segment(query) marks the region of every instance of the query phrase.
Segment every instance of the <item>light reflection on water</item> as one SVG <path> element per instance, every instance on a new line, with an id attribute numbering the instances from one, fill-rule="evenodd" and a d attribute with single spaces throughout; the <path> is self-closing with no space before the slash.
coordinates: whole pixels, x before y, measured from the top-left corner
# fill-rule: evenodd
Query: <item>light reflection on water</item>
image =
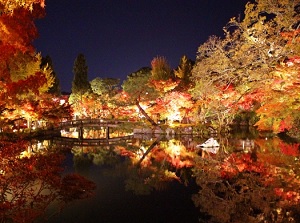
<path id="1" fill-rule="evenodd" d="M 134 138 L 121 143 L 98 147 L 73 147 L 63 164 L 65 168 L 63 175 L 77 173 L 96 183 L 95 195 L 86 199 L 74 200 L 66 205 L 61 212 L 57 212 L 56 205 L 50 206 L 46 213 L 48 222 L 121 222 L 135 222 L 137 218 L 143 222 L 283 222 L 299 222 L 299 216 L 300 188 L 299 143 L 287 143 L 278 138 L 215 137 L 220 146 L 215 155 L 207 150 L 195 147 L 207 139 L 183 137 L 176 139 L 159 138 Z M 46 222 L 44 218 L 37 222 Z"/>
<path id="2" fill-rule="evenodd" d="M 214 154 L 205 149 L 197 149 L 197 145 L 205 139 L 192 139 L 187 137 L 178 139 L 134 139 L 129 142 L 119 145 L 109 146 L 105 148 L 81 147 L 73 148 L 73 158 L 75 170 L 86 176 L 94 176 L 96 169 L 107 177 L 117 176 L 118 182 L 106 181 L 109 187 L 114 184 L 123 185 L 117 191 L 122 191 L 120 195 L 130 194 L 130 200 L 134 200 L 133 195 L 151 195 L 146 198 L 157 197 L 157 193 L 166 194 L 172 194 L 179 198 L 182 192 L 176 191 L 170 191 L 170 184 L 180 184 L 187 194 L 185 202 L 191 199 L 196 207 L 197 211 L 189 205 L 191 222 L 197 222 L 203 220 L 203 222 L 238 222 L 242 219 L 247 219 L 248 222 L 279 222 L 287 220 L 291 222 L 297 222 L 297 212 L 295 208 L 300 200 L 299 192 L 300 187 L 298 157 L 299 159 L 299 143 L 286 143 L 278 138 L 258 138 L 254 139 L 244 138 L 240 139 L 234 138 L 216 138 L 220 144 L 218 152 Z M 175 208 L 175 213 L 186 212 L 186 205 L 179 204 L 179 208 L 171 205 L 179 202 L 175 201 L 168 203 L 168 209 Z M 145 210 L 138 207 L 123 210 L 130 216 L 134 208 L 140 211 L 140 215 L 152 222 Z M 198 190 L 190 185 L 194 179 L 198 185 Z M 163 216 L 167 219 L 172 219 L 174 213 L 168 216 L 167 211 Z M 116 204 L 111 204 L 119 206 L 123 203 L 119 200 L 115 200 Z M 83 168 L 83 162 L 88 162 L 90 166 Z M 176 217 L 174 222 L 183 222 L 178 217 Z M 166 203 L 163 199 L 155 202 Z M 102 181 L 101 186 L 106 185 Z"/>

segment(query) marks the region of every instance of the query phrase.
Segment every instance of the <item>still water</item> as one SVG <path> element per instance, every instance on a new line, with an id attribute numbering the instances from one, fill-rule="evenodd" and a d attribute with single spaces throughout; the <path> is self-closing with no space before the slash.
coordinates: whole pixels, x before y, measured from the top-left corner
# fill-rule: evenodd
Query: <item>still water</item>
<path id="1" fill-rule="evenodd" d="M 21 159 L 22 164 L 19 170 L 16 162 L 13 166 L 14 172 L 20 171 L 21 174 L 13 178 L 6 175 L 12 186 L 18 192 L 8 191 L 21 206 L 18 207 L 17 202 L 5 204 L 2 208 L 11 212 L 3 215 L 18 222 L 80 223 L 85 222 L 194 222 L 300 222 L 300 182 L 299 143 L 285 141 L 277 137 L 271 138 L 257 136 L 253 137 L 244 134 L 224 137 L 214 136 L 220 146 L 216 148 L 202 148 L 196 147 L 208 139 L 187 137 L 173 138 L 140 136 L 107 145 L 97 146 L 75 146 L 71 148 L 54 145 L 49 142 L 50 147 L 56 148 L 56 152 L 49 155 L 42 155 L 38 158 Z M 23 194 L 22 200 L 18 200 L 19 194 Z M 63 169 L 57 169 L 58 162 Z M 64 155 L 58 158 L 59 153 Z"/>
<path id="2" fill-rule="evenodd" d="M 74 201 L 66 206 L 62 212 L 49 218 L 49 222 L 57 223 L 70 222 L 74 223 L 85 222 L 90 223 L 103 222 L 193 222 L 197 222 L 199 212 L 192 202 L 191 197 L 194 191 L 190 188 L 183 185 L 178 182 L 170 182 L 162 188 L 157 190 L 151 190 L 140 188 L 136 188 L 137 191 L 127 189 L 131 183 L 129 177 L 126 168 L 121 162 L 115 166 L 100 166 L 93 164 L 86 166 L 82 169 L 78 166 L 77 171 L 81 174 L 96 183 L 97 188 L 93 197 L 83 200 Z M 70 167 L 69 171 L 76 171 L 76 170 Z M 142 187 L 142 185 L 137 185 L 137 187 Z M 144 180 L 139 178 L 139 181 Z M 73 158 L 70 156 L 70 160 Z"/>
<path id="3" fill-rule="evenodd" d="M 133 138 L 124 142 L 107 146 L 81 146 L 73 147 L 71 152 L 66 157 L 64 164 L 65 169 L 64 174 L 73 173 L 77 173 L 96 183 L 96 189 L 94 195 L 86 199 L 74 201 L 66 205 L 61 212 L 56 212 L 57 207 L 49 208 L 47 213 L 48 217 L 47 222 L 113 222 L 198 222 L 200 214 L 198 208 L 196 208 L 191 198 L 193 194 L 197 192 L 197 187 L 191 176 L 191 172 L 190 168 L 194 151 L 190 150 L 191 156 L 188 160 L 178 158 L 177 162 L 186 162 L 186 164 L 176 165 L 169 162 L 176 160 L 175 156 L 180 156 L 180 150 L 186 149 L 180 140 L 166 140 L 154 138 L 142 139 Z M 154 153 L 162 153 L 160 158 L 154 157 Z M 173 148 L 166 148 L 169 144 Z M 163 152 L 165 149 L 171 151 Z M 42 218 L 41 222 L 46 220 Z"/>

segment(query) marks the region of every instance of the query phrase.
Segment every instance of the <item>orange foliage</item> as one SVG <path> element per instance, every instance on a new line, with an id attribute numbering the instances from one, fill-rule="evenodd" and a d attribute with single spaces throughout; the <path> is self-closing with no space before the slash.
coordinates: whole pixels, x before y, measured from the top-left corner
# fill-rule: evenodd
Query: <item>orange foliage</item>
<path id="1" fill-rule="evenodd" d="M 39 90 L 46 82 L 47 84 L 47 80 L 44 74 L 40 72 L 38 72 L 33 75 L 30 76 L 24 80 L 20 80 L 16 82 L 12 82 L 8 84 L 7 85 L 7 90 L 11 97 L 15 97 L 17 95 L 26 94 L 30 92 L 30 91 L 34 93 L 35 95 L 39 95 Z"/>
<path id="2" fill-rule="evenodd" d="M 150 82 L 152 86 L 160 92 L 167 92 L 172 90 L 176 87 L 177 87 L 180 82 L 179 80 L 173 81 L 175 80 L 169 79 L 167 80 L 151 80 Z"/>

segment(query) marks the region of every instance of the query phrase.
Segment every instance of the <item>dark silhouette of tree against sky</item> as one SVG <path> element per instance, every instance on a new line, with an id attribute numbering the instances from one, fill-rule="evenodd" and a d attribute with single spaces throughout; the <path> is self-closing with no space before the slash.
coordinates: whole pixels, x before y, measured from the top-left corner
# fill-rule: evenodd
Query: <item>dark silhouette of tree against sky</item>
<path id="1" fill-rule="evenodd" d="M 80 112 L 75 116 L 82 116 L 84 111 L 83 105 L 84 101 L 84 95 L 89 93 L 93 90 L 91 90 L 91 86 L 88 80 L 88 67 L 86 63 L 86 60 L 84 55 L 80 53 L 76 58 L 74 62 L 73 70 L 74 76 L 72 84 L 72 92 L 69 98 L 69 102 L 73 107 L 74 110 Z"/>
<path id="2" fill-rule="evenodd" d="M 88 67 L 86 63 L 86 60 L 83 54 L 79 54 L 75 60 L 73 69 L 74 77 L 72 84 L 72 93 L 74 94 L 78 94 L 82 95 L 88 91 L 89 89 L 90 91 L 90 84 L 88 80 Z"/>

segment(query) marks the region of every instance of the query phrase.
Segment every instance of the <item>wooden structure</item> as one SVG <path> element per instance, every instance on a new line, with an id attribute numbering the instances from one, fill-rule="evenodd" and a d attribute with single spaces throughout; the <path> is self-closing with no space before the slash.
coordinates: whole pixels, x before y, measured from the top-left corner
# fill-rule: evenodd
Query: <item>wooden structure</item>
<path id="1" fill-rule="evenodd" d="M 77 120 L 70 120 L 65 122 L 61 122 L 58 128 L 61 130 L 67 129 L 70 128 L 77 128 L 78 130 L 78 139 L 82 140 L 84 139 L 83 136 L 84 128 L 88 128 L 87 127 L 96 129 L 100 129 L 105 128 L 105 131 L 106 135 L 105 139 L 110 139 L 109 130 L 109 128 L 118 127 L 118 125 L 124 122 L 124 121 L 111 120 L 95 119 L 81 119 Z"/>

